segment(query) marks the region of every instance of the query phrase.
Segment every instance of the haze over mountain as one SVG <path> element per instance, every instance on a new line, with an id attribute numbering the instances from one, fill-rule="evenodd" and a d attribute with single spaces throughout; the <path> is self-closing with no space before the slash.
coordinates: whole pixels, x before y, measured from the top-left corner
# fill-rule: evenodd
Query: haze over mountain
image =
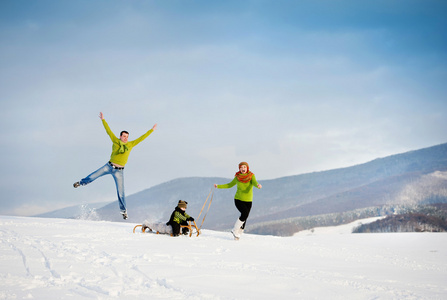
<path id="1" fill-rule="evenodd" d="M 381 158 L 362 164 L 351 167 L 291 176 L 270 180 L 257 179 L 263 186 L 262 190 L 254 189 L 254 201 L 247 229 L 256 224 L 268 221 L 276 221 L 288 218 L 345 212 L 370 207 L 379 207 L 385 205 L 411 205 L 429 203 L 447 203 L 447 143 L 440 145 Z M 188 214 L 195 216 L 199 224 L 208 208 L 204 207 L 201 219 L 197 218 L 207 196 L 212 202 L 203 227 L 211 229 L 222 230 L 230 228 L 238 216 L 234 203 L 235 187 L 231 189 L 213 189 L 213 183 L 228 183 L 231 178 L 192 177 L 175 179 L 128 196 L 127 201 L 130 220 L 134 222 L 143 222 L 144 220 L 166 222 L 180 198 L 188 202 Z M 115 221 L 123 221 L 118 211 L 118 203 L 114 201 L 89 213 L 84 212 L 82 218 Z M 58 216 L 54 212 L 50 216 Z"/>

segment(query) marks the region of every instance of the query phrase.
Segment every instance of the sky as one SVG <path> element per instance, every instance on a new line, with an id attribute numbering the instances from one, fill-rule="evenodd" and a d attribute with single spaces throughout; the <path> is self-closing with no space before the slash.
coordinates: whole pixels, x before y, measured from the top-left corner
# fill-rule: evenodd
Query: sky
<path id="1" fill-rule="evenodd" d="M 377 1 L 179 1 L 36 1 L 6 0 L 0 2 L 0 123 L 3 135 L 0 143 L 3 153 L 1 180 L 0 215 L 29 216 L 73 205 L 117 200 L 112 176 L 99 179 L 90 185 L 75 190 L 71 185 L 106 163 L 110 157 L 111 143 L 98 117 L 100 111 L 117 136 L 121 130 L 128 130 L 130 140 L 136 139 L 157 123 L 158 129 L 131 152 L 125 171 L 125 191 L 129 195 L 176 178 L 189 177 L 233 177 L 239 162 L 247 161 L 259 181 L 356 165 L 381 157 L 432 146 L 447 142 L 447 87 L 447 3 L 441 0 Z"/>

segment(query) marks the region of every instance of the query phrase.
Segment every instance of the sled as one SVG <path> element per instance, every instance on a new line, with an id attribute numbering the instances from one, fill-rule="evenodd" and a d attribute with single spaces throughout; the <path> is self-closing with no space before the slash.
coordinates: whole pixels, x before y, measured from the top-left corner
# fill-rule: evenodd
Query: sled
<path id="1" fill-rule="evenodd" d="M 147 233 L 152 232 L 158 234 L 169 234 L 173 237 L 172 231 L 172 227 L 163 223 L 158 223 L 150 224 L 146 221 L 140 225 L 136 225 L 133 229 L 133 233 L 135 233 L 137 228 L 141 227 L 141 233 Z M 195 230 L 196 236 L 199 236 L 200 232 L 210 207 L 214 193 L 212 188 L 206 199 L 199 214 L 198 218 L 200 217 L 207 203 L 208 203 L 208 208 L 202 220 L 200 227 L 197 227 L 196 221 L 188 221 L 188 225 L 180 225 L 181 232 L 183 228 L 189 228 L 189 236 L 191 237 L 193 233 L 193 230 Z M 209 199 L 209 204 L 208 202 Z"/>
<path id="2" fill-rule="evenodd" d="M 137 229 L 137 228 L 141 227 L 141 232 L 144 233 L 148 233 L 152 232 L 158 234 L 168 234 L 172 236 L 173 236 L 171 226 L 160 223 L 154 224 L 150 224 L 144 223 L 140 225 L 136 225 L 133 229 L 133 233 L 135 233 Z M 197 226 L 195 221 L 188 221 L 188 225 L 182 225 L 180 226 L 181 232 L 183 228 L 188 228 L 189 230 L 189 236 L 191 237 L 194 230 L 194 234 L 195 232 L 198 237 L 200 233 L 200 229 Z"/>

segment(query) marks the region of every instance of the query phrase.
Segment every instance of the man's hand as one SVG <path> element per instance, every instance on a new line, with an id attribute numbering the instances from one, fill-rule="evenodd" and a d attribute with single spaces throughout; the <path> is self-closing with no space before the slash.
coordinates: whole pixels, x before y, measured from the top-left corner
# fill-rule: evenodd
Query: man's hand
<path id="1" fill-rule="evenodd" d="M 157 124 L 155 124 L 152 128 L 152 129 L 154 132 L 157 128 Z"/>
<path id="2" fill-rule="evenodd" d="M 102 112 L 100 112 L 99 116 L 102 121 L 104 118 L 104 116 Z"/>

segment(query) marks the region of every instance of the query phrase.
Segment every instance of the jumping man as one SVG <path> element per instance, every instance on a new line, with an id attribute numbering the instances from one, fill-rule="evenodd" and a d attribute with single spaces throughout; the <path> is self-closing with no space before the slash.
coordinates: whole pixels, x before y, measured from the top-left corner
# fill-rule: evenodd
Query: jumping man
<path id="1" fill-rule="evenodd" d="M 99 116 L 102 121 L 103 125 L 113 144 L 111 156 L 109 162 L 105 164 L 105 165 L 79 181 L 73 184 L 74 188 L 88 184 L 100 177 L 108 174 L 112 175 L 115 181 L 117 192 L 120 211 L 124 219 L 128 219 L 124 189 L 124 178 L 123 173 L 125 164 L 126 164 L 131 150 L 139 143 L 149 136 L 157 127 L 156 123 L 152 128 L 139 138 L 133 141 L 128 141 L 129 133 L 123 130 L 120 134 L 120 138 L 117 138 L 111 130 L 104 118 L 102 111 Z"/>

